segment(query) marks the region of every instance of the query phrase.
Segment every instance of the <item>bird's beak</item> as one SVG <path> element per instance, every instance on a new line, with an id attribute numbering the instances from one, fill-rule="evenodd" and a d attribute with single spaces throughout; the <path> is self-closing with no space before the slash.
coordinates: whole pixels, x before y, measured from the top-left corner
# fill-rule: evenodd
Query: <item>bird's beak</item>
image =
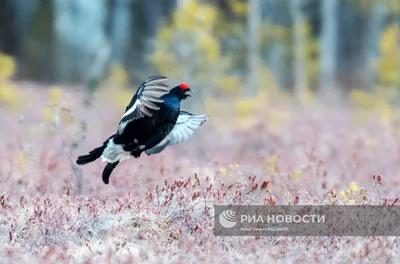
<path id="1" fill-rule="evenodd" d="M 186 100 L 187 97 L 191 97 L 191 95 L 186 93 L 191 92 L 191 89 L 190 88 L 186 90 L 185 93 L 184 97 Z"/>

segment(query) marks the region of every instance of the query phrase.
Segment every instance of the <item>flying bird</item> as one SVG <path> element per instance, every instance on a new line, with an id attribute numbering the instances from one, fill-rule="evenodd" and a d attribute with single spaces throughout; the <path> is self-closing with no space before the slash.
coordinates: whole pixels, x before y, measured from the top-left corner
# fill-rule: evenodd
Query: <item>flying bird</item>
<path id="1" fill-rule="evenodd" d="M 100 157 L 103 162 L 107 162 L 102 174 L 103 183 L 108 184 L 112 172 L 121 160 L 129 159 L 130 157 L 139 158 L 144 151 L 148 156 L 161 152 L 169 145 L 178 144 L 188 139 L 194 134 L 195 130 L 203 124 L 207 119 L 207 115 L 194 115 L 188 112 L 180 110 L 180 103 L 188 97 L 191 90 L 187 84 L 183 83 L 170 89 L 165 83 L 168 78 L 161 76 L 153 76 L 144 81 L 137 90 L 126 109 L 119 123 L 116 133 L 111 136 L 104 142 L 102 146 L 95 148 L 86 155 L 79 156 L 76 162 L 80 166 L 94 161 Z"/>

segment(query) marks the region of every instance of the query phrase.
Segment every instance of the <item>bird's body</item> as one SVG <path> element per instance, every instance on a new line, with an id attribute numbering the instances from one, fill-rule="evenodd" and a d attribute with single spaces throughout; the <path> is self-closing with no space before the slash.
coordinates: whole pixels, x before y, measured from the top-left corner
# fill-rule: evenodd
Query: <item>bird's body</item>
<path id="1" fill-rule="evenodd" d="M 81 165 L 95 160 L 100 157 L 103 161 L 108 163 L 103 172 L 103 181 L 107 184 L 111 173 L 121 160 L 127 159 L 132 156 L 138 158 L 144 151 L 148 155 L 160 152 L 169 144 L 177 144 L 191 136 L 196 128 L 205 122 L 206 118 L 204 115 L 198 116 L 194 116 L 189 113 L 180 111 L 180 101 L 189 96 L 185 92 L 191 91 L 186 84 L 182 84 L 173 88 L 168 92 L 165 85 L 161 83 L 167 79 L 164 77 L 151 77 L 141 85 L 128 106 L 120 122 L 116 133 L 110 137 L 99 147 L 89 152 L 89 154 L 78 157 L 77 163 Z M 189 127 L 182 126 L 176 127 L 178 117 L 185 116 L 187 123 Z M 170 138 L 174 136 L 182 139 L 176 140 Z M 198 117 L 193 119 L 194 123 L 188 117 Z M 181 131 L 185 133 L 184 136 L 180 135 Z M 181 129 L 186 129 L 190 128 L 188 132 Z"/>
<path id="2" fill-rule="evenodd" d="M 124 151 L 131 151 L 132 156 L 136 157 L 139 156 L 142 151 L 151 148 L 163 139 L 167 135 L 168 135 L 173 128 L 179 115 L 180 109 L 180 100 L 173 94 L 169 93 L 161 97 L 165 101 L 162 103 L 157 103 L 160 109 L 154 113 L 152 117 L 146 117 L 134 120 L 128 123 L 121 134 L 116 134 L 114 138 L 114 143 L 119 144 L 124 144 Z"/>

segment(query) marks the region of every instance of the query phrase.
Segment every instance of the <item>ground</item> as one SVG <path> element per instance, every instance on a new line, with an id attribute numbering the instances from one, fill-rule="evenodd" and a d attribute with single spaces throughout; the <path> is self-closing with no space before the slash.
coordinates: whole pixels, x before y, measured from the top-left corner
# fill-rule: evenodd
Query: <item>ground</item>
<path id="1" fill-rule="evenodd" d="M 1 108 L 0 161 L 0 263 L 192 263 L 196 262 L 219 263 L 269 262 L 278 263 L 319 263 L 323 262 L 342 263 L 396 263 L 399 253 L 399 239 L 394 237 L 216 237 L 213 233 L 213 204 L 396 204 L 399 193 L 399 142 L 394 129 L 381 126 L 373 119 L 360 124 L 354 120 L 354 109 L 348 106 L 310 106 L 300 110 L 290 105 L 270 105 L 267 110 L 250 119 L 227 114 L 214 113 L 190 140 L 177 146 L 170 146 L 161 154 L 123 161 L 112 174 L 109 185 L 104 185 L 100 177 L 104 164 L 100 160 L 78 168 L 74 163 L 76 157 L 96 147 L 114 131 L 123 110 L 110 103 L 103 97 L 95 98 L 88 108 L 81 106 L 81 92 L 71 89 L 63 94 L 60 105 L 71 112 L 61 110 L 59 122 L 44 110 L 48 97 L 47 90 L 27 86 L 20 91 L 30 100 L 22 107 L 9 110 L 6 105 Z"/>

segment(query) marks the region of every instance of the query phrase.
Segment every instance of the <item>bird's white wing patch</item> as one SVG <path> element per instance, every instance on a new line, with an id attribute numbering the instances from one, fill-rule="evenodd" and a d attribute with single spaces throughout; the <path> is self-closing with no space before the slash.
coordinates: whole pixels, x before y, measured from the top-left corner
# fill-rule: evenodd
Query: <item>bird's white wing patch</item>
<path id="1" fill-rule="evenodd" d="M 149 155 L 161 152 L 163 150 L 169 145 L 178 144 L 190 138 L 194 134 L 196 129 L 202 125 L 207 119 L 207 115 L 193 115 L 185 111 L 181 111 L 176 123 L 172 130 L 162 141 L 152 148 L 145 151 L 146 154 Z"/>
<path id="2" fill-rule="evenodd" d="M 140 107 L 141 103 L 141 101 L 139 100 L 135 100 L 137 101 L 133 104 L 134 105 L 127 110 L 129 111 L 126 111 L 122 117 L 122 118 L 126 116 L 127 116 L 132 113 L 139 107 Z"/>
<path id="3" fill-rule="evenodd" d="M 160 76 L 154 76 L 156 77 L 151 77 L 144 81 L 136 92 L 121 119 L 118 129 L 118 133 L 122 134 L 127 124 L 132 121 L 146 116 L 152 116 L 154 112 L 161 108 L 156 104 L 164 102 L 161 97 L 169 92 L 169 88 L 165 83 L 168 78 Z"/>
<path id="4" fill-rule="evenodd" d="M 105 148 L 101 157 L 102 161 L 105 162 L 113 163 L 117 161 L 127 159 L 130 157 L 130 153 L 123 150 L 123 145 L 115 144 L 112 138 L 107 144 L 106 148 Z"/>

